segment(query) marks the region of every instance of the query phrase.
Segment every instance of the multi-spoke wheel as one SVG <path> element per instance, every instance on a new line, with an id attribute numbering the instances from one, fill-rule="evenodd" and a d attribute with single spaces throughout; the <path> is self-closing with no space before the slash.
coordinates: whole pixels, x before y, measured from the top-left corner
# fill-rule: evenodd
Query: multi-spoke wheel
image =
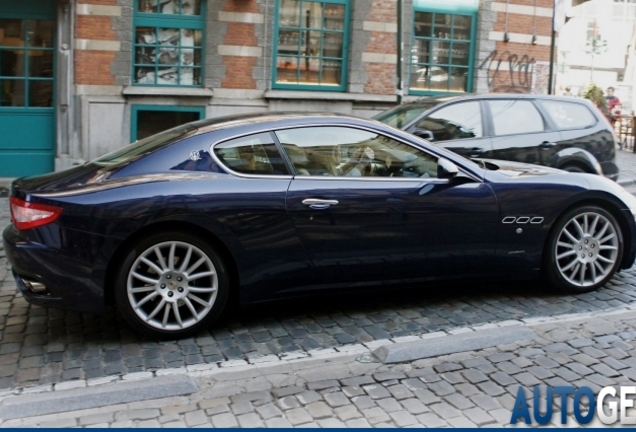
<path id="1" fill-rule="evenodd" d="M 562 289 L 573 292 L 585 292 L 595 289 L 608 281 L 618 268 L 622 257 L 623 242 L 620 227 L 615 218 L 608 212 L 601 208 L 593 206 L 587 206 L 574 209 L 565 214 L 553 229 L 548 252 L 548 263 L 547 274 L 553 284 Z"/>
<path id="2" fill-rule="evenodd" d="M 193 333 L 209 324 L 220 314 L 227 300 L 228 282 L 226 271 L 222 261 L 213 249 L 196 237 L 183 233 L 174 232 L 152 235 L 139 242 L 132 248 L 121 266 L 117 281 L 116 296 L 123 315 L 128 322 L 140 331 L 157 336 L 181 337 Z"/>

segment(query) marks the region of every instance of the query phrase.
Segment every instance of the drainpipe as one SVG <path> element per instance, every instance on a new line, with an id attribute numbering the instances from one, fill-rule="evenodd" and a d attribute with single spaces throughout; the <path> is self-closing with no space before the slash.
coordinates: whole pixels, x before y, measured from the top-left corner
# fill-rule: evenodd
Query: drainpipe
<path id="1" fill-rule="evenodd" d="M 397 73 L 397 80 L 398 80 L 396 93 L 397 95 L 397 103 L 401 104 L 403 100 L 403 74 L 402 70 L 403 58 L 403 43 L 402 38 L 403 15 L 402 8 L 403 4 L 403 0 L 398 0 L 397 5 Z"/>

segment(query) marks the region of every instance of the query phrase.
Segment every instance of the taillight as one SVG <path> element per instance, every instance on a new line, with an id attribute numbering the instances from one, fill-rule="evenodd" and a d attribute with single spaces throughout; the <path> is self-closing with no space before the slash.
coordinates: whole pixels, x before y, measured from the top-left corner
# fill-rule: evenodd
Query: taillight
<path id="1" fill-rule="evenodd" d="M 11 217 L 13 225 L 19 230 L 25 230 L 48 224 L 56 220 L 62 212 L 62 208 L 24 201 L 15 197 L 10 197 L 10 203 Z"/>

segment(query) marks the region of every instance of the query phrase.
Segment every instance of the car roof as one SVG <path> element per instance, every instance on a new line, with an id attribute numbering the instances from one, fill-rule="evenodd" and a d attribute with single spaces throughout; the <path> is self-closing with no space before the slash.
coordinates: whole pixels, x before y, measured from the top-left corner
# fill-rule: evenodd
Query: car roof
<path id="1" fill-rule="evenodd" d="M 438 104 L 446 102 L 464 100 L 492 100 L 505 98 L 506 99 L 529 99 L 552 100 L 556 100 L 572 102 L 589 103 L 587 99 L 578 98 L 570 96 L 564 96 L 537 94 L 526 94 L 494 93 L 486 93 L 484 94 L 467 94 L 452 96 L 447 95 L 429 96 L 425 96 L 413 101 L 409 102 L 403 105 L 415 105 L 424 104 L 429 105 L 432 103 Z"/>
<path id="2" fill-rule="evenodd" d="M 197 128 L 201 132 L 206 132 L 233 127 L 237 127 L 260 124 L 264 126 L 269 125 L 280 125 L 281 122 L 290 121 L 294 121 L 301 125 L 304 122 L 310 123 L 316 121 L 333 121 L 338 123 L 355 122 L 366 122 L 375 123 L 375 121 L 347 115 L 343 114 L 323 112 L 264 112 L 262 113 L 256 113 L 240 114 L 206 119 L 191 123 L 191 125 Z"/>

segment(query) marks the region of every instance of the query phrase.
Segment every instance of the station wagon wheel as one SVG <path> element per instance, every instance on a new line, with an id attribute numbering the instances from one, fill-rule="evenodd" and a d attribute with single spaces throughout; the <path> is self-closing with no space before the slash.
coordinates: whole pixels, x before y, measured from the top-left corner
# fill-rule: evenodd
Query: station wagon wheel
<path id="1" fill-rule="evenodd" d="M 561 218 L 553 230 L 549 246 L 548 276 L 553 285 L 563 290 L 571 292 L 585 292 L 593 290 L 606 283 L 614 274 L 619 267 L 623 251 L 622 233 L 619 225 L 614 217 L 604 209 L 594 206 L 587 206 L 571 210 Z"/>
<path id="2" fill-rule="evenodd" d="M 181 337 L 191 334 L 209 325 L 220 314 L 227 300 L 228 286 L 227 274 L 220 258 L 212 248 L 197 238 L 187 234 L 174 232 L 153 235 L 136 244 L 130 251 L 120 269 L 116 289 L 116 297 L 123 316 L 133 327 L 144 333 L 161 337 Z"/>

